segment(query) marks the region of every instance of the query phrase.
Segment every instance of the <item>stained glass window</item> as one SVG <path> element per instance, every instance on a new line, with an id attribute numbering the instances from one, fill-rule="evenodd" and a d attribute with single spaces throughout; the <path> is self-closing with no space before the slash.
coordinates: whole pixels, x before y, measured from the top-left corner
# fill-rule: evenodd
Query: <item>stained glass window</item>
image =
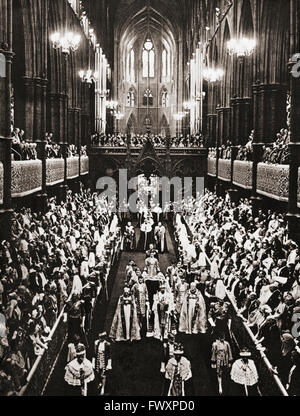
<path id="1" fill-rule="evenodd" d="M 153 95 L 151 90 L 149 89 L 147 89 L 144 94 L 143 99 L 143 105 L 146 106 L 153 106 Z"/>
<path id="2" fill-rule="evenodd" d="M 168 107 L 169 103 L 168 91 L 167 90 L 163 90 L 162 95 L 162 107 Z"/>
<path id="3" fill-rule="evenodd" d="M 164 49 L 162 53 L 162 76 L 164 80 L 167 76 L 167 51 Z"/>
<path id="4" fill-rule="evenodd" d="M 135 81 L 135 54 L 133 49 L 131 49 L 127 56 L 126 65 L 126 78 L 127 82 L 132 83 L 136 82 Z"/>
<path id="5" fill-rule="evenodd" d="M 149 39 L 147 39 L 144 45 L 142 57 L 143 67 L 143 77 L 146 78 L 151 77 L 152 79 L 155 75 L 155 55 L 153 42 Z"/>

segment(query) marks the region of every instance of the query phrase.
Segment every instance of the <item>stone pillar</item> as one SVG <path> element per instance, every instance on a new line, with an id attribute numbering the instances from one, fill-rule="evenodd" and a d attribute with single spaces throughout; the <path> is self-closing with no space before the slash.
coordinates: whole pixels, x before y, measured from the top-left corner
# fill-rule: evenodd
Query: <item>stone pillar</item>
<path id="1" fill-rule="evenodd" d="M 250 134 L 253 127 L 252 116 L 252 102 L 251 98 L 232 98 L 231 101 L 232 116 L 231 120 L 232 124 L 232 141 L 234 145 L 246 144 L 245 143 Z"/>
<path id="2" fill-rule="evenodd" d="M 13 211 L 12 208 L 11 183 L 12 183 L 11 178 L 12 171 L 11 164 L 11 148 L 12 144 L 11 133 L 11 106 L 12 84 L 12 63 L 13 59 L 12 44 L 12 30 L 13 26 L 12 19 L 12 0 L 7 0 L 6 5 L 6 21 L 7 25 L 6 30 L 6 43 L 0 43 L 0 51 L 5 57 L 5 77 L 0 80 L 0 107 L 2 116 L 0 116 L 0 160 L 2 161 L 4 173 L 3 206 L 0 212 L 0 234 L 2 239 L 11 240 L 11 219 Z"/>
<path id="3" fill-rule="evenodd" d="M 42 103 L 41 122 L 41 126 L 40 139 L 43 139 L 47 130 L 47 89 L 48 81 L 46 78 L 42 78 L 41 81 L 41 95 Z"/>
<path id="4" fill-rule="evenodd" d="M 229 107 L 224 107 L 223 110 L 223 138 L 226 140 L 231 139 L 231 108 Z"/>
<path id="5" fill-rule="evenodd" d="M 288 220 L 290 237 L 300 243 L 300 217 L 298 207 L 298 173 L 300 162 L 300 78 L 293 76 L 292 72 L 294 64 L 296 63 L 291 60 L 288 64 L 288 71 L 290 75 L 291 114 L 290 115 L 290 163 L 289 186 Z M 291 20 L 290 25 L 291 25 L 290 30 L 291 35 L 290 39 L 291 57 L 296 53 L 298 53 L 299 43 L 299 1 L 291 0 L 290 17 Z"/>
<path id="6" fill-rule="evenodd" d="M 38 157 L 42 162 L 42 188 L 41 193 L 39 193 L 36 197 L 36 208 L 38 212 L 40 212 L 45 213 L 47 209 L 47 200 L 48 194 L 47 196 L 46 179 L 46 149 L 45 151 L 46 146 L 46 142 L 44 137 L 41 138 L 41 139 L 37 141 L 37 151 Z"/>
<path id="7" fill-rule="evenodd" d="M 39 140 L 43 137 L 42 134 L 42 128 L 43 100 L 42 79 L 37 77 L 34 80 L 34 88 L 35 86 L 34 95 L 34 106 L 33 115 L 34 119 L 33 132 L 32 138 L 34 142 L 35 141 Z"/>
<path id="8" fill-rule="evenodd" d="M 54 138 L 57 143 L 63 141 L 64 137 L 64 111 L 66 99 L 66 95 L 62 93 L 51 93 L 49 97 L 50 101 L 50 125 L 49 132 L 52 132 Z"/>
<path id="9" fill-rule="evenodd" d="M 217 115 L 216 120 L 217 118 L 216 129 L 216 150 L 217 148 L 216 155 L 216 191 L 217 195 L 221 195 L 223 194 L 222 189 L 223 191 L 223 187 L 218 175 L 219 175 L 219 160 L 221 156 L 220 154 L 221 140 L 220 134 L 221 128 L 221 108 L 217 108 L 216 111 L 217 111 Z"/>
<path id="10" fill-rule="evenodd" d="M 21 103 L 22 107 L 19 107 L 19 111 L 16 115 L 16 121 L 21 127 L 25 132 L 25 139 L 33 139 L 34 129 L 34 107 L 35 85 L 35 78 L 23 76 L 22 79 L 23 83 L 24 101 Z"/>
<path id="11" fill-rule="evenodd" d="M 263 200 L 257 193 L 257 168 L 258 164 L 261 160 L 262 154 L 262 149 L 263 143 L 260 142 L 258 134 L 260 121 L 259 118 L 260 104 L 259 95 L 259 83 L 256 83 L 253 87 L 253 109 L 254 131 L 253 154 L 253 162 L 252 185 L 252 190 L 251 194 L 252 208 L 253 216 L 256 217 L 260 208 L 261 210 Z"/>
<path id="12" fill-rule="evenodd" d="M 238 151 L 238 146 L 233 146 L 235 145 L 231 146 L 231 176 L 230 189 L 228 190 L 230 197 L 232 201 L 238 203 L 239 199 L 239 192 L 238 190 L 234 188 L 233 182 L 234 168 L 234 162 L 236 159 Z"/>
<path id="13" fill-rule="evenodd" d="M 67 148 L 68 144 L 65 142 L 61 142 L 60 144 L 63 156 L 64 162 L 64 181 L 62 185 L 60 185 L 59 190 L 59 200 L 65 202 L 66 200 L 68 188 L 67 181 Z"/>
<path id="14" fill-rule="evenodd" d="M 69 108 L 67 109 L 68 115 L 68 121 L 67 125 L 68 131 L 67 142 L 70 144 L 75 144 L 75 113 L 74 108 Z"/>
<path id="15" fill-rule="evenodd" d="M 262 143 L 273 143 L 276 139 L 276 135 L 281 129 L 286 127 L 286 111 L 287 87 L 279 84 L 263 84 L 257 83 L 254 92 L 256 96 L 258 110 L 256 124 L 256 131 L 257 139 Z"/>
<path id="16" fill-rule="evenodd" d="M 217 115 L 215 114 L 210 114 L 208 115 L 207 116 L 207 130 L 208 142 L 208 147 L 215 147 L 216 145 L 216 138 L 217 120 Z"/>

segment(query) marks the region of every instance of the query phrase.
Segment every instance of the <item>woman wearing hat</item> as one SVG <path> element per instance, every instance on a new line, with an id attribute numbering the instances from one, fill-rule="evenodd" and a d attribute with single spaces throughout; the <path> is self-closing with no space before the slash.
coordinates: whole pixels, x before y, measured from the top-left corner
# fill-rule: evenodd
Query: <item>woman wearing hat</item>
<path id="1" fill-rule="evenodd" d="M 231 372 L 231 378 L 234 383 L 235 391 L 235 396 L 256 396 L 258 393 L 257 386 L 259 379 L 257 370 L 254 362 L 251 358 L 251 352 L 247 348 L 243 348 L 240 352 L 240 358 L 235 361 L 232 367 Z"/>

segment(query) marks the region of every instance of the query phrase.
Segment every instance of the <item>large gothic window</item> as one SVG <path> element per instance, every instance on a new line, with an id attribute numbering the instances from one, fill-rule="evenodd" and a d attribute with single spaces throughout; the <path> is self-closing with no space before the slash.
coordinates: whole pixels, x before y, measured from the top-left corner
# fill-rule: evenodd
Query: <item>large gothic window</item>
<path id="1" fill-rule="evenodd" d="M 149 89 L 147 89 L 144 94 L 143 99 L 143 105 L 146 106 L 153 106 L 153 95 L 151 90 Z"/>
<path id="2" fill-rule="evenodd" d="M 169 101 L 168 92 L 165 88 L 162 92 L 162 107 L 166 108 L 167 107 L 169 106 Z"/>
<path id="3" fill-rule="evenodd" d="M 167 51 L 164 49 L 162 53 L 162 78 L 165 79 L 167 78 Z"/>
<path id="4" fill-rule="evenodd" d="M 153 42 L 149 39 L 148 38 L 144 44 L 142 57 L 143 67 L 143 77 L 146 78 L 154 78 L 155 74 L 155 54 Z"/>
<path id="5" fill-rule="evenodd" d="M 171 55 L 169 51 L 168 50 L 164 48 L 162 52 L 162 78 L 164 82 L 169 82 L 171 75 Z"/>
<path id="6" fill-rule="evenodd" d="M 135 105 L 135 93 L 133 89 L 130 89 L 127 95 L 127 106 L 132 107 L 136 106 Z"/>
<path id="7" fill-rule="evenodd" d="M 127 56 L 126 69 L 126 76 L 127 82 L 132 83 L 136 82 L 135 81 L 135 54 L 133 49 L 131 49 L 128 54 Z"/>

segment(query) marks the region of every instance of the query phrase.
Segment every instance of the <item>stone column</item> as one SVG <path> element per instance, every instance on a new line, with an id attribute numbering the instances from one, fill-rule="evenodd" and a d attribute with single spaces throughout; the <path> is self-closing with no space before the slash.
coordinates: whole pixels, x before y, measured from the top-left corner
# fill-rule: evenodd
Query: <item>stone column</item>
<path id="1" fill-rule="evenodd" d="M 220 134 L 221 128 L 221 124 L 220 120 L 221 120 L 220 114 L 221 112 L 221 108 L 216 108 L 217 114 L 216 133 L 216 150 L 217 148 L 216 155 L 216 193 L 219 195 L 223 195 L 223 186 L 218 176 L 219 174 L 219 160 L 221 156 L 220 154 L 221 140 Z"/>
<path id="2" fill-rule="evenodd" d="M 300 78 L 293 75 L 292 71 L 295 64 L 291 59 L 288 65 L 288 70 L 290 77 L 291 112 L 290 119 L 290 162 L 289 185 L 289 190 L 288 217 L 290 237 L 300 243 L 300 217 L 298 207 L 298 173 L 300 162 Z M 290 39 L 291 57 L 292 59 L 293 54 L 299 53 L 299 10 L 299 1 L 295 0 L 291 0 L 290 3 L 291 20 L 290 25 L 291 25 L 290 30 L 291 35 Z"/>
<path id="3" fill-rule="evenodd" d="M 36 197 L 36 205 L 37 211 L 44 213 L 46 212 L 47 208 L 47 200 L 48 194 L 47 196 L 46 179 L 46 144 L 45 137 L 42 137 L 41 139 L 37 141 L 37 151 L 38 157 L 42 162 L 42 191 Z"/>
<path id="4" fill-rule="evenodd" d="M 64 163 L 64 180 L 62 185 L 60 185 L 59 190 L 59 200 L 65 202 L 66 200 L 68 188 L 67 181 L 67 148 L 68 144 L 65 142 L 60 142 L 61 150 L 63 155 Z"/>
<path id="5" fill-rule="evenodd" d="M 261 160 L 263 143 L 260 142 L 258 133 L 259 129 L 259 113 L 260 109 L 259 96 L 259 90 L 260 84 L 256 83 L 253 87 L 253 110 L 254 130 L 253 153 L 253 162 L 252 185 L 252 189 L 251 196 L 253 216 L 257 216 L 259 210 L 261 209 L 263 200 L 257 193 L 257 168 L 258 164 Z"/>
<path id="6" fill-rule="evenodd" d="M 11 185 L 11 174 L 12 170 L 11 165 L 11 148 L 12 144 L 11 133 L 11 106 L 12 84 L 12 63 L 13 59 L 12 44 L 12 32 L 13 28 L 12 17 L 12 0 L 7 0 L 6 5 L 7 6 L 6 13 L 7 30 L 5 43 L 0 43 L 0 51 L 5 57 L 5 76 L 2 80 L 0 77 L 0 103 L 2 110 L 3 117 L 0 116 L 0 160 L 2 161 L 4 173 L 3 206 L 0 212 L 0 234 L 3 239 L 11 240 L 11 220 L 13 211 L 12 208 Z"/>
<path id="7" fill-rule="evenodd" d="M 276 139 L 276 134 L 279 133 L 280 129 L 285 128 L 286 124 L 286 110 L 287 90 L 286 86 L 278 84 L 260 84 L 259 81 L 256 85 L 254 92 L 256 96 L 258 112 L 257 110 L 256 130 L 257 138 L 261 143 L 273 143 Z"/>

